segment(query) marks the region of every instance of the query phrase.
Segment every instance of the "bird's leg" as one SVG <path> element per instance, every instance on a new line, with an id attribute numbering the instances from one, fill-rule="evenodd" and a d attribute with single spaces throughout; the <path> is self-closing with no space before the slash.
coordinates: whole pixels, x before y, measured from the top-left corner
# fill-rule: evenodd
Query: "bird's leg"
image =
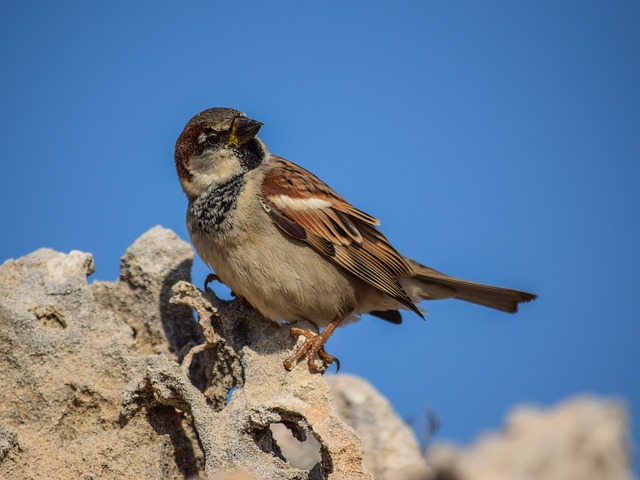
<path id="1" fill-rule="evenodd" d="M 306 356 L 310 372 L 313 373 L 323 373 L 335 361 L 338 372 L 340 368 L 340 363 L 338 359 L 325 351 L 324 346 L 336 328 L 339 326 L 343 319 L 342 317 L 337 317 L 326 326 L 322 333 L 318 334 L 295 327 L 291 327 L 290 332 L 292 336 L 305 336 L 305 341 L 295 353 L 284 361 L 283 364 L 286 370 L 290 371 L 298 360 Z M 323 364 L 320 369 L 316 363 L 316 354 Z"/>
<path id="2" fill-rule="evenodd" d="M 206 292 L 208 288 L 209 283 L 213 282 L 214 281 L 219 281 L 219 277 L 214 273 L 209 273 L 211 274 L 208 274 L 205 280 L 204 287 L 204 291 Z"/>

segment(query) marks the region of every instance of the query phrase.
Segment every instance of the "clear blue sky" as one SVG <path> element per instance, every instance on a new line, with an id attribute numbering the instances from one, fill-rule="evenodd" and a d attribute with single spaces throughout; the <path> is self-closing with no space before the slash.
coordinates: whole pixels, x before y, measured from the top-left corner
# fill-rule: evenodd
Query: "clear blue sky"
<path id="1" fill-rule="evenodd" d="M 486 429 L 497 428 L 508 408 L 523 401 L 547 405 L 583 391 L 625 399 L 637 424 L 640 419 L 640 5 L 637 1 L 413 2 L 190 2 L 122 2 L 0 2 L 0 203 L 0 259 L 22 256 L 44 245 L 63 251 L 78 249 L 94 253 L 98 279 L 115 280 L 121 254 L 141 234 L 158 223 L 186 238 L 184 197 L 173 170 L 173 145 L 185 122 L 196 112 L 212 106 L 235 107 L 266 124 L 260 133 L 273 152 L 309 168 L 357 206 L 383 220 L 383 230 L 402 253 L 452 275 L 537 292 L 541 298 L 514 316 L 454 301 L 425 304 L 430 314 L 425 322 L 408 313 L 401 328 L 369 317 L 336 333 L 327 350 L 341 358 L 344 371 L 366 377 L 389 398 L 403 417 L 421 418 L 426 404 L 436 410 L 443 426 L 437 438 L 469 441 Z M 198 262 L 193 279 L 200 285 L 208 271 Z"/>

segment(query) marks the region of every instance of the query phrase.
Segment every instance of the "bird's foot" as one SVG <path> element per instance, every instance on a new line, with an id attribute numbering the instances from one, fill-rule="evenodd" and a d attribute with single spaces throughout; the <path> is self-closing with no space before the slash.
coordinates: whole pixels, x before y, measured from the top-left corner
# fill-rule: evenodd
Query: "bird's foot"
<path id="1" fill-rule="evenodd" d="M 337 370 L 336 373 L 340 370 L 340 360 L 325 351 L 324 346 L 337 326 L 338 326 L 342 319 L 336 319 L 327 326 L 322 333 L 318 334 L 295 327 L 291 327 L 290 332 L 292 336 L 305 336 L 305 341 L 295 353 L 284 361 L 283 364 L 286 370 L 291 371 L 298 360 L 306 356 L 309 369 L 311 373 L 324 373 L 331 364 L 336 363 Z M 316 355 L 320 361 L 320 367 L 316 361 Z"/>
<path id="2" fill-rule="evenodd" d="M 208 274 L 205 280 L 204 287 L 204 291 L 207 291 L 208 287 L 211 282 L 217 281 L 221 283 L 223 282 L 220 279 L 215 273 L 210 273 L 212 274 Z M 241 298 L 242 297 L 237 296 L 235 292 L 231 291 L 230 290 L 230 295 L 233 297 Z"/>
<path id="3" fill-rule="evenodd" d="M 207 275 L 207 276 L 204 283 L 204 291 L 206 292 L 210 283 L 216 281 L 220 281 L 219 277 L 214 273 L 211 273 Z"/>

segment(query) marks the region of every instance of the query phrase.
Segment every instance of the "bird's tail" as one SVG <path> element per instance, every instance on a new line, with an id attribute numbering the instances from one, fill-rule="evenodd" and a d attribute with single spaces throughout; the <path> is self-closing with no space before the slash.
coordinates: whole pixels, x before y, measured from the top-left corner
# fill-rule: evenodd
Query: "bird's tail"
<path id="1" fill-rule="evenodd" d="M 475 283 L 446 275 L 407 258 L 406 260 L 414 271 L 414 277 L 403 279 L 403 287 L 414 301 L 454 298 L 481 305 L 498 310 L 510 313 L 517 312 L 519 303 L 528 302 L 537 298 L 535 294 L 505 288 Z"/>

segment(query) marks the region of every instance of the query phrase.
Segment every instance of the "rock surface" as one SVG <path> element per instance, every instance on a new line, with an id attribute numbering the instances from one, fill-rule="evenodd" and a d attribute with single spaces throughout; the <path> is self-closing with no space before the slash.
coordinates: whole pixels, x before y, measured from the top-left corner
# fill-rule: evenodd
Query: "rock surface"
<path id="1" fill-rule="evenodd" d="M 430 478 L 431 472 L 423 456 L 414 434 L 409 427 L 397 414 L 389 402 L 365 380 L 351 375 L 336 375 L 326 377 L 339 414 L 355 431 L 363 443 L 365 469 L 373 474 L 376 480 L 422 480 Z"/>
<path id="2" fill-rule="evenodd" d="M 0 386 L 0 478 L 182 478 L 202 472 L 202 460 L 193 446 L 193 432 L 188 422 L 171 408 L 150 410 L 136 418 L 124 429 L 120 422 L 122 391 L 145 370 L 145 352 L 158 351 L 170 358 L 177 358 L 172 352 L 191 342 L 201 342 L 189 308 L 172 306 L 169 312 L 159 302 L 174 281 L 190 279 L 191 249 L 173 233 L 156 227 L 139 239 L 123 258 L 121 279 L 114 283 L 87 283 L 87 277 L 95 271 L 91 254 L 73 251 L 67 255 L 44 248 L 17 260 L 7 260 L 0 268 Z M 167 337 L 164 324 L 183 331 L 179 337 Z M 147 256 L 135 254 L 147 250 Z"/>
<path id="3" fill-rule="evenodd" d="M 427 480 L 432 478 L 432 472 L 425 460 L 415 437 L 408 425 L 403 422 L 386 399 L 365 380 L 351 375 L 325 375 L 325 380 L 328 384 L 339 416 L 353 429 L 361 440 L 364 454 L 363 465 L 366 471 L 371 473 L 376 480 Z M 311 439 L 301 444 L 284 429 L 275 429 L 274 436 L 292 465 L 307 468 L 317 462 L 319 445 Z"/>
<path id="4" fill-rule="evenodd" d="M 411 432 L 379 393 L 363 380 L 345 375 L 310 375 L 305 363 L 287 373 L 281 365 L 295 344 L 287 329 L 265 320 L 241 301 L 225 302 L 188 284 L 193 256 L 191 248 L 170 231 L 157 226 L 139 238 L 124 254 L 118 281 L 86 283 L 94 268 L 92 255 L 76 251 L 66 254 L 44 249 L 0 266 L 0 478 L 23 479 L 93 478 L 216 479 L 322 479 L 483 480 L 630 479 L 627 422 L 624 408 L 618 403 L 583 399 L 547 412 L 529 408 L 514 413 L 503 432 L 491 435 L 468 448 L 436 444 L 428 455 L 430 471 Z"/>
<path id="5" fill-rule="evenodd" d="M 474 445 L 464 448 L 443 444 L 437 444 L 429 451 L 428 460 L 436 472 L 436 479 L 449 480 L 627 480 L 632 479 L 629 446 L 628 420 L 625 407 L 619 402 L 585 396 L 571 399 L 551 409 L 542 409 L 530 406 L 520 406 L 508 416 L 504 431 L 483 436 Z"/>
<path id="6" fill-rule="evenodd" d="M 123 415 L 130 419 L 142 405 L 147 407 L 158 403 L 176 408 L 190 414 L 204 453 L 206 473 L 212 478 L 228 479 L 230 475 L 244 475 L 248 478 L 282 480 L 322 479 L 337 480 L 345 479 L 362 480 L 373 478 L 362 468 L 361 442 L 352 429 L 339 419 L 326 384 L 320 375 L 310 373 L 305 363 L 289 372 L 284 369 L 282 363 L 290 355 L 295 344 L 288 329 L 265 319 L 239 302 L 220 301 L 210 292 L 205 294 L 186 282 L 179 282 L 173 289 L 173 302 L 191 305 L 197 312 L 206 337 L 206 349 L 194 348 L 211 354 L 209 370 L 222 374 L 211 379 L 216 383 L 222 378 L 234 378 L 235 382 L 227 384 L 230 388 L 236 386 L 229 401 L 224 406 L 220 400 L 207 405 L 205 395 L 195 388 L 182 372 L 187 370 L 185 363 L 182 369 L 162 357 L 154 356 L 141 383 L 125 391 Z M 307 470 L 294 468 L 282 454 L 270 428 L 274 424 L 284 424 L 299 441 L 311 435 L 320 443 L 320 461 Z M 312 325 L 299 322 L 299 326 L 311 329 Z"/>
<path id="7" fill-rule="evenodd" d="M 75 251 L 65 254 L 45 249 L 0 265 L 0 442 L 0 478 L 209 478 L 330 479 L 371 479 L 363 469 L 359 437 L 337 416 L 326 383 L 301 365 L 289 374 L 281 365 L 295 343 L 287 329 L 267 321 L 240 302 L 225 302 L 188 284 L 193 255 L 189 246 L 168 230 L 156 227 L 139 238 L 125 253 L 122 262 L 119 281 L 86 283 L 95 268 L 90 254 Z M 320 461 L 306 470 L 293 468 L 282 455 L 270 432 L 271 424 L 284 424 L 299 440 L 310 434 L 320 443 Z M 198 312 L 200 324 L 194 321 L 193 308 Z"/>

